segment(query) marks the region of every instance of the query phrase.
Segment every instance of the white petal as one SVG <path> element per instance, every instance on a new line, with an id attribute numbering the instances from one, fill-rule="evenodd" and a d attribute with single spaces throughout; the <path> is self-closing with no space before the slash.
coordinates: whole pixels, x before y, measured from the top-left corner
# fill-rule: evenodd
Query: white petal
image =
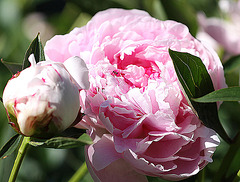
<path id="1" fill-rule="evenodd" d="M 88 73 L 89 73 L 88 69 L 85 62 L 79 57 L 77 56 L 75 56 L 68 59 L 63 63 L 68 72 L 69 72 L 76 82 L 80 87 L 80 89 L 88 89 L 90 85 Z"/>
<path id="2" fill-rule="evenodd" d="M 28 59 L 31 64 L 31 66 L 35 67 L 36 63 L 36 61 L 34 55 L 35 54 L 31 54 Z"/>

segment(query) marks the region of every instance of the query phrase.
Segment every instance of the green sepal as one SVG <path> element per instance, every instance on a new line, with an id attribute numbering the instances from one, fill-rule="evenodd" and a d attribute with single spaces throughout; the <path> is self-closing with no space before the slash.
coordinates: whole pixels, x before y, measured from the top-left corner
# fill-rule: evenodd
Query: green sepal
<path id="1" fill-rule="evenodd" d="M 6 112 L 9 123 L 11 126 L 17 133 L 22 134 L 20 131 L 19 125 L 18 124 L 17 119 L 15 115 L 14 110 L 12 106 L 14 103 L 10 104 L 7 104 L 6 108 Z"/>
<path id="2" fill-rule="evenodd" d="M 53 148 L 56 149 L 64 149 L 73 148 L 85 145 L 89 145 L 93 143 L 91 137 L 85 133 L 80 136 L 80 137 L 76 139 L 77 138 L 65 137 L 55 137 L 48 139 L 44 140 L 44 139 L 31 138 L 29 144 L 35 147 Z"/>
<path id="3" fill-rule="evenodd" d="M 34 54 L 34 56 L 37 64 L 39 61 L 43 61 L 45 60 L 44 51 L 42 44 L 40 40 L 40 37 L 39 32 L 36 37 L 30 44 L 25 54 L 24 59 L 22 64 L 16 63 L 8 62 L 1 60 L 1 61 L 8 69 L 11 73 L 13 75 L 14 75 L 26 68 L 30 66 L 30 61 L 29 63 L 28 59 L 31 54 Z"/>
<path id="4" fill-rule="evenodd" d="M 30 61 L 29 63 L 28 59 L 31 54 L 35 54 L 34 55 L 36 62 L 37 63 L 41 61 L 44 61 L 45 59 L 44 52 L 42 44 L 40 40 L 40 37 L 39 33 L 38 33 L 35 39 L 32 41 L 25 54 L 22 66 L 22 70 L 30 66 Z"/>

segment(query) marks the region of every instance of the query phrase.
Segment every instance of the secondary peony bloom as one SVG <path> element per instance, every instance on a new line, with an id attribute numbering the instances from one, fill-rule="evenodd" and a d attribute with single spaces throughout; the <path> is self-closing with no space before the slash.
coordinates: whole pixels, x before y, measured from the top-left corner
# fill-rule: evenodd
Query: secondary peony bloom
<path id="1" fill-rule="evenodd" d="M 180 180 L 198 173 L 207 163 L 212 162 L 212 156 L 219 143 L 219 139 L 214 131 L 204 126 L 192 111 L 179 87 L 178 80 L 168 50 L 170 48 L 177 51 L 187 52 L 200 57 L 203 61 L 213 81 L 215 89 L 226 87 L 221 63 L 216 53 L 191 36 L 187 27 L 180 23 L 173 21 L 161 21 L 151 17 L 148 13 L 138 10 L 109 9 L 96 14 L 85 27 L 77 28 L 65 35 L 57 35 L 47 42 L 45 48 L 46 55 L 53 61 L 64 61 L 72 56 L 80 56 L 85 60 L 89 71 L 90 89 L 81 93 L 84 114 L 86 114 L 78 127 L 87 128 L 89 135 L 94 139 L 94 144 L 86 147 L 85 154 L 90 173 L 95 181 L 147 181 L 146 175 L 163 178 L 169 180 Z"/>
<path id="2" fill-rule="evenodd" d="M 63 63 L 58 63 L 50 61 L 43 61 L 36 64 L 36 63 L 33 53 L 29 58 L 31 66 L 13 76 L 13 78 L 8 81 L 3 93 L 3 103 L 6 108 L 11 121 L 10 123 L 16 131 L 26 136 L 48 137 L 53 135 L 66 129 L 73 124 L 79 113 L 80 105 L 79 90 L 88 89 L 89 85 L 88 76 L 88 70 L 83 60 L 78 57 L 71 57 Z M 74 69 L 78 66 L 78 70 Z"/>
<path id="3" fill-rule="evenodd" d="M 236 1 L 226 0 L 220 0 L 219 2 L 219 6 L 221 11 L 224 16 L 225 14 L 225 19 L 221 18 L 213 17 L 208 18 L 203 14 L 199 14 L 198 18 L 199 20 L 200 27 L 202 31 L 199 37 L 200 40 L 204 40 L 206 38 L 201 36 L 203 35 L 201 34 L 205 33 L 210 36 L 213 40 L 211 40 L 211 42 L 215 41 L 224 48 L 224 49 L 228 55 L 226 56 L 231 56 L 240 54 L 240 40 L 239 36 L 240 26 L 240 1 L 234 2 Z"/>

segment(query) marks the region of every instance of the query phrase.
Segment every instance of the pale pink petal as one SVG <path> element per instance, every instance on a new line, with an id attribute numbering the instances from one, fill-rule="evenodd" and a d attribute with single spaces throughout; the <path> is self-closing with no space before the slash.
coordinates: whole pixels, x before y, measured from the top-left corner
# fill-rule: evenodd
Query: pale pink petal
<path id="1" fill-rule="evenodd" d="M 89 73 L 88 69 L 85 62 L 80 57 L 76 56 L 75 56 L 68 59 L 63 63 L 65 67 L 74 79 L 76 82 L 80 87 L 80 89 L 88 89 L 90 85 L 88 73 Z"/>
<path id="2" fill-rule="evenodd" d="M 116 160 L 117 160 L 122 157 L 121 156 L 119 153 L 117 153 L 114 147 L 114 144 L 112 140 L 112 137 L 108 135 L 103 135 L 101 139 L 97 142 L 87 147 L 86 146 L 87 155 L 88 153 L 88 158 L 91 163 L 97 171 L 98 171 L 106 167 L 110 164 Z"/>
<path id="3" fill-rule="evenodd" d="M 92 163 L 90 161 L 87 155 L 86 156 L 86 161 L 88 168 L 89 171 L 92 177 L 95 182 L 110 182 L 108 181 L 115 182 L 131 181 L 134 182 L 148 182 L 148 181 L 145 175 L 140 174 L 134 170 L 131 166 L 122 159 L 119 159 L 113 162 L 105 168 L 101 170 L 97 171 L 94 167 Z"/>
<path id="4" fill-rule="evenodd" d="M 72 57 L 69 51 L 68 47 L 71 42 L 76 38 L 74 37 L 76 36 L 68 34 L 70 35 L 57 35 L 52 38 L 51 41 L 47 41 L 45 46 L 44 49 L 47 59 L 49 59 L 53 61 L 59 62 L 63 62 L 69 58 Z M 79 55 L 75 55 L 73 56 L 77 56 Z"/>

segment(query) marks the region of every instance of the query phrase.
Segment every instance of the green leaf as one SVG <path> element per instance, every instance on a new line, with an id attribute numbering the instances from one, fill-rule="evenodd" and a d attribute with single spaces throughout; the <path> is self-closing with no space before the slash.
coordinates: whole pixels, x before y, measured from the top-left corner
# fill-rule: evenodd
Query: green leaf
<path id="1" fill-rule="evenodd" d="M 14 63 L 8 62 L 1 60 L 1 61 L 4 65 L 10 72 L 13 76 L 15 74 L 22 70 L 22 65 L 18 63 Z"/>
<path id="2" fill-rule="evenodd" d="M 225 88 L 218 90 L 212 92 L 199 98 L 193 98 L 192 100 L 196 101 L 194 102 L 207 103 L 221 101 L 240 101 L 240 87 L 228 87 L 230 88 Z"/>
<path id="3" fill-rule="evenodd" d="M 166 20 L 168 19 L 166 14 L 165 10 L 162 5 L 162 2 L 158 0 L 143 0 L 142 3 L 143 5 L 145 10 L 154 17 L 161 20 Z"/>
<path id="4" fill-rule="evenodd" d="M 75 138 L 79 138 L 83 133 L 84 135 L 85 131 L 84 129 L 80 129 L 75 127 L 71 127 L 65 130 L 61 133 L 60 132 L 59 137 L 66 137 Z"/>
<path id="5" fill-rule="evenodd" d="M 17 149 L 19 145 L 21 140 L 22 140 L 22 135 L 17 134 L 15 135 L 11 138 L 10 139 L 0 150 L 0 158 L 3 159 L 7 157 L 11 154 Z"/>
<path id="6" fill-rule="evenodd" d="M 240 55 L 232 57 L 228 60 L 227 60 L 223 66 L 224 66 L 224 70 L 226 82 L 229 87 L 236 86 L 238 86 L 240 81 L 239 75 L 240 65 Z"/>
<path id="7" fill-rule="evenodd" d="M 226 74 L 227 73 L 234 71 L 239 71 L 240 67 L 240 55 L 235 56 L 232 57 L 228 60 L 226 62 L 223 66 L 224 66 L 224 70 Z"/>
<path id="8" fill-rule="evenodd" d="M 93 143 L 92 140 L 92 138 L 87 134 L 85 133 L 81 135 L 78 139 L 80 141 L 84 143 L 89 144 L 89 145 Z"/>
<path id="9" fill-rule="evenodd" d="M 17 63 L 13 63 L 7 62 L 2 61 L 3 63 L 8 69 L 11 73 L 13 75 L 21 71 L 22 65 Z"/>
<path id="10" fill-rule="evenodd" d="M 231 140 L 226 133 L 219 120 L 216 102 L 212 103 L 199 103 L 192 100 L 192 98 L 196 98 L 201 97 L 215 90 L 214 89 L 212 81 L 201 59 L 188 53 L 183 53 L 175 51 L 169 49 L 169 53 L 172 59 L 177 76 L 182 87 L 182 91 L 187 99 L 190 106 L 195 110 L 196 114 L 199 118 L 207 127 L 211 128 L 217 132 L 226 142 L 230 143 Z"/>
<path id="11" fill-rule="evenodd" d="M 190 33 L 194 36 L 196 35 L 198 28 L 198 23 L 195 10 L 189 3 L 188 1 L 184 0 L 161 0 L 161 4 L 166 13 L 166 17 L 168 17 L 168 19 L 171 19 L 182 23 L 186 25 L 190 28 L 189 29 Z"/>
<path id="12" fill-rule="evenodd" d="M 30 66 L 30 61 L 29 63 L 28 59 L 31 54 L 34 54 L 34 56 L 37 64 L 39 61 L 43 61 L 45 60 L 43 48 L 42 43 L 41 44 L 39 33 L 38 34 L 36 37 L 31 43 L 25 54 L 24 60 L 23 61 L 22 70 Z"/>
<path id="13" fill-rule="evenodd" d="M 62 149 L 73 148 L 78 147 L 84 145 L 88 145 L 92 144 L 92 140 L 89 135 L 88 135 L 85 133 L 78 138 L 79 139 L 67 137 L 55 137 L 45 140 L 41 139 L 31 138 L 31 142 L 30 140 L 29 144 L 35 147 L 53 148 L 58 149 Z"/>

